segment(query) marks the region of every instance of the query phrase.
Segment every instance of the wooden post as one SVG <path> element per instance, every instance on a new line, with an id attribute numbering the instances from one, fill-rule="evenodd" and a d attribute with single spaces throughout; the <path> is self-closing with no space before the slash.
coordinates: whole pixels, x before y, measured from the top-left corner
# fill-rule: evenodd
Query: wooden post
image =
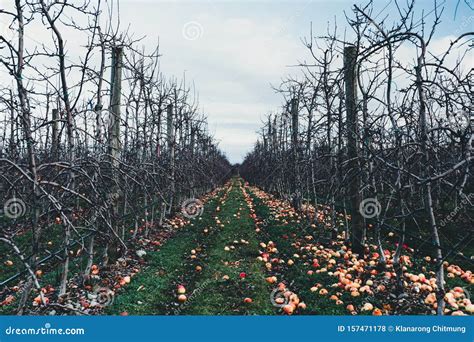
<path id="1" fill-rule="evenodd" d="M 194 157 L 195 147 L 195 141 L 196 129 L 193 123 L 191 123 L 191 129 L 190 146 L 191 156 Z"/>
<path id="2" fill-rule="evenodd" d="M 114 46 L 112 50 L 111 92 L 109 111 L 109 120 L 108 149 L 111 166 L 111 175 L 113 180 L 108 199 L 110 201 L 111 213 L 111 224 L 117 234 L 119 233 L 118 221 L 120 196 L 117 184 L 119 180 L 117 169 L 119 168 L 119 162 L 121 146 L 120 141 L 121 98 L 122 64 L 123 47 Z M 115 254 L 117 250 L 116 248 L 109 248 L 110 244 L 106 246 L 104 254 L 104 264 L 106 264 L 111 256 L 114 260 L 117 255 L 108 255 L 109 250 Z M 112 246 L 114 247 L 115 241 Z"/>
<path id="3" fill-rule="evenodd" d="M 118 160 L 120 152 L 120 129 L 121 107 L 121 92 L 122 70 L 122 62 L 123 48 L 115 46 L 112 50 L 112 61 L 111 84 L 111 93 L 110 106 L 109 121 L 110 119 L 109 128 L 109 152 L 111 159 L 112 166 L 118 166 Z"/>
<path id="4" fill-rule="evenodd" d="M 361 181 L 359 158 L 358 136 L 357 97 L 357 77 L 356 72 L 357 50 L 356 46 L 348 46 L 344 48 L 344 70 L 345 92 L 346 117 L 347 123 L 347 138 L 348 168 L 350 172 L 348 190 L 348 195 L 351 205 L 351 212 L 352 230 L 351 239 L 353 252 L 362 256 L 364 251 L 365 224 L 360 209 L 361 198 L 359 192 Z"/>
<path id="5" fill-rule="evenodd" d="M 294 174 L 292 194 L 292 202 L 294 208 L 299 211 L 301 208 L 301 184 L 299 162 L 299 141 L 298 137 L 299 133 L 298 102 L 297 98 L 293 98 L 290 105 L 291 107 L 290 112 L 292 120 L 292 138 L 293 160 L 293 168 Z"/>
<path id="6" fill-rule="evenodd" d="M 52 109 L 52 122 L 53 120 L 52 127 L 52 155 L 54 160 L 58 160 L 59 158 L 59 125 L 58 120 L 59 122 L 59 112 L 57 108 L 53 108 L 55 109 Z"/>
<path id="7" fill-rule="evenodd" d="M 173 104 L 169 104 L 167 107 L 167 140 L 169 156 L 169 161 L 170 183 L 170 197 L 169 202 L 168 213 L 170 213 L 173 205 L 174 196 L 175 192 L 175 153 L 174 132 L 173 111 Z"/>
<path id="8" fill-rule="evenodd" d="M 474 88 L 471 88 L 471 105 L 469 111 L 470 131 L 470 136 L 468 139 L 468 145 L 467 149 L 469 153 L 470 154 L 474 149 Z"/>
<path id="9" fill-rule="evenodd" d="M 16 155 L 17 148 L 17 144 L 15 142 L 15 124 L 17 120 L 15 114 L 15 107 L 12 105 L 10 109 L 10 138 L 10 143 L 9 141 L 10 146 L 9 150 L 11 158 L 14 159 Z M 13 105 L 14 102 L 14 97 L 13 92 L 10 88 L 9 92 L 10 94 L 10 100 Z"/>

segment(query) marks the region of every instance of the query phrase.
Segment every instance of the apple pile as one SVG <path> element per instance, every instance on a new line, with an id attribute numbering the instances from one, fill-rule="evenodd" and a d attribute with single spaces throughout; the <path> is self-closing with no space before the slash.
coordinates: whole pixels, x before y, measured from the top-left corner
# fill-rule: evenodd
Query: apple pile
<path id="1" fill-rule="evenodd" d="M 187 298 L 186 294 L 186 290 L 184 286 L 182 285 L 178 285 L 177 288 L 177 298 L 178 302 L 182 303 L 186 302 Z"/>
<path id="2" fill-rule="evenodd" d="M 303 310 L 306 309 L 306 304 L 300 300 L 297 294 L 289 290 L 283 282 L 279 282 L 277 290 L 284 295 L 276 298 L 275 299 L 275 303 L 282 306 L 282 310 L 284 314 L 291 315 L 297 310 L 299 309 Z"/>
<path id="3" fill-rule="evenodd" d="M 280 251 L 275 241 L 261 241 L 259 255 L 257 259 L 261 261 L 269 274 L 265 281 L 274 284 L 282 272 L 291 274 L 289 269 L 294 267 L 308 275 L 309 293 L 328 298 L 336 305 L 346 304 L 347 311 L 353 314 L 362 313 L 376 315 L 396 313 L 397 300 L 391 299 L 390 295 L 396 286 L 396 275 L 394 266 L 395 248 L 380 251 L 378 245 L 366 244 L 364 258 L 354 254 L 345 243 L 345 234 L 341 233 L 327 245 L 314 241 L 313 237 L 303 227 L 301 235 L 289 232 L 277 238 L 291 242 L 290 247 Z M 402 278 L 403 292 L 433 313 L 436 308 L 436 275 L 433 269 L 434 263 L 430 256 L 417 257 L 411 247 L 404 245 L 398 262 L 402 270 Z M 279 200 L 257 188 L 253 187 L 249 190 L 265 205 L 269 208 L 270 214 L 276 225 L 282 227 L 299 223 L 303 217 L 292 208 L 288 202 Z M 457 286 L 451 289 L 446 289 L 445 300 L 446 304 L 445 313 L 453 315 L 473 314 L 474 306 L 461 286 Z M 449 264 L 446 260 L 443 265 L 446 271 L 446 277 L 464 283 L 468 286 L 474 284 L 474 277 L 471 270 L 463 270 L 459 265 Z M 332 222 L 330 208 L 326 206 L 318 206 L 317 210 L 313 207 L 307 206 L 306 212 L 317 216 L 318 226 L 312 224 L 309 229 L 315 229 Z M 256 218 L 256 229 L 266 229 L 266 237 L 272 237 L 272 226 L 260 218 Z M 351 217 L 338 213 L 337 217 L 340 224 Z M 311 278 L 323 276 L 324 284 L 311 282 Z M 377 305 L 364 299 L 378 297 Z M 380 263 L 383 258 L 385 263 Z"/>

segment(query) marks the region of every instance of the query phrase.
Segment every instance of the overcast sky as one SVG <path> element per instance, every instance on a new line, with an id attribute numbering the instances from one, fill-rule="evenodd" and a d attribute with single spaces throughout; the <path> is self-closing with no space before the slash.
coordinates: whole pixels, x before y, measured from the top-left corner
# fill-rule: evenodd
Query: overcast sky
<path id="1" fill-rule="evenodd" d="M 121 28 L 130 27 L 130 31 L 139 36 L 146 35 L 144 43 L 152 48 L 159 38 L 161 54 L 161 70 L 167 76 L 182 77 L 185 73 L 187 82 L 193 82 L 199 94 L 200 109 L 208 116 L 210 130 L 232 163 L 240 162 L 251 149 L 257 137 L 256 132 L 266 114 L 279 109 L 282 103 L 281 97 L 273 91 L 271 85 L 278 85 L 284 76 L 298 72 L 292 65 L 311 59 L 300 39 L 309 36 L 310 25 L 312 21 L 314 36 L 323 35 L 329 23 L 337 22 L 340 33 L 346 26 L 344 12 L 352 16 L 351 6 L 354 1 L 333 0 L 249 1 L 206 1 L 120 0 Z M 433 45 L 442 51 L 447 47 L 452 37 L 474 29 L 474 0 L 457 0 L 437 0 L 446 8 Z M 386 9 L 378 18 L 388 17 L 390 23 L 396 13 L 393 0 L 375 0 L 377 10 Z M 434 0 L 417 0 L 416 11 L 418 17 L 432 10 Z M 11 0 L 0 0 L 0 7 L 9 7 Z M 74 42 L 67 41 L 68 50 L 74 50 Z M 406 0 L 399 0 L 400 5 Z"/>
<path id="2" fill-rule="evenodd" d="M 130 23 L 134 32 L 145 34 L 153 40 L 159 37 L 162 55 L 161 68 L 165 74 L 178 76 L 186 72 L 186 79 L 194 82 L 199 93 L 200 105 L 208 117 L 211 131 L 219 142 L 222 149 L 232 162 L 240 162 L 256 140 L 256 133 L 265 114 L 278 109 L 282 102 L 280 96 L 272 90 L 271 84 L 278 85 L 282 77 L 297 71 L 292 66 L 299 61 L 310 59 L 300 39 L 308 36 L 311 21 L 315 35 L 323 34 L 329 22 L 337 21 L 340 29 L 344 26 L 344 10 L 350 14 L 352 1 L 333 0 L 265 1 L 154 1 L 121 0 L 122 25 Z M 462 31 L 472 30 L 474 21 L 468 19 L 474 13 L 463 0 L 456 9 L 456 0 L 450 0 L 445 3 L 445 13 L 437 38 L 441 42 L 449 43 L 448 37 Z M 417 13 L 426 12 L 433 8 L 433 1 L 417 1 Z M 381 9 L 389 4 L 384 15 L 393 13 L 393 1 L 377 0 L 376 5 Z"/>

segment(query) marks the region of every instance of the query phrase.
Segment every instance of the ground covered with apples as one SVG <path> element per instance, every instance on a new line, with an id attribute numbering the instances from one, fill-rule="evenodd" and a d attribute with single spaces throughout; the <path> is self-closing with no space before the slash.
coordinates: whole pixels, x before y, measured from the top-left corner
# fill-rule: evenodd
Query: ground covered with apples
<path id="1" fill-rule="evenodd" d="M 390 234 L 384 250 L 385 264 L 381 265 L 378 247 L 368 244 L 364 258 L 355 257 L 346 245 L 343 233 L 328 241 L 321 230 L 330 214 L 325 207 L 318 208 L 316 223 L 305 215 L 296 213 L 287 202 L 278 200 L 257 188 L 248 186 L 241 180 L 234 180 L 216 192 L 206 205 L 201 216 L 194 219 L 160 249 L 147 254 L 147 265 L 116 297 L 113 304 L 105 309 L 109 314 L 190 314 L 194 315 L 267 314 L 368 314 L 372 315 L 393 314 L 434 314 L 436 308 L 434 263 L 429 256 L 415 255 L 413 248 L 405 245 L 400 260 L 405 277 L 398 282 L 392 267 L 396 234 Z M 446 315 L 472 314 L 474 309 L 469 297 L 474 279 L 471 272 L 446 262 L 445 269 L 447 276 Z M 338 218 L 341 222 L 347 218 L 339 214 Z"/>
<path id="2" fill-rule="evenodd" d="M 374 244 L 367 244 L 363 257 L 352 254 L 341 228 L 335 237 L 333 228 L 329 224 L 332 213 L 325 206 L 306 208 L 304 213 L 296 213 L 289 204 L 245 183 L 242 179 L 234 178 L 224 186 L 213 191 L 201 199 L 204 204 L 201 215 L 191 218 L 179 215 L 167 222 L 166 229 L 155 227 L 146 237 L 138 237 L 134 247 L 116 262 L 104 267 L 93 265 L 90 275 L 77 276 L 71 280 L 75 285 L 67 298 L 55 298 L 56 288 L 45 286 L 41 291 L 51 305 L 43 306 L 39 295 L 32 300 L 37 314 L 185 315 L 256 315 L 295 314 L 346 315 L 436 314 L 436 295 L 435 262 L 429 255 L 422 255 L 410 246 L 404 245 L 399 261 L 404 276 L 398 280 L 393 265 L 397 239 L 396 232 L 390 232 L 382 243 L 382 250 Z M 444 268 L 446 274 L 445 315 L 468 315 L 474 313 L 474 306 L 469 298 L 474 289 L 474 277 L 470 268 L 445 261 Z M 4 294 L 0 309 L 5 314 L 14 301 L 16 288 L 12 287 Z M 338 224 L 342 227 L 351 218 L 336 212 Z"/>

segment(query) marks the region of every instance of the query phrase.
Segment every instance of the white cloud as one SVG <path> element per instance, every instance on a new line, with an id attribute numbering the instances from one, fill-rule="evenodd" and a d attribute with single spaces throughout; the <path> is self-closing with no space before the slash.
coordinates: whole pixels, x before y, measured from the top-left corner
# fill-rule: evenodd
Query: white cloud
<path id="1" fill-rule="evenodd" d="M 136 37 L 147 36 L 143 43 L 150 51 L 159 39 L 162 56 L 160 63 L 162 72 L 167 76 L 181 77 L 185 73 L 188 82 L 194 82 L 200 99 L 200 106 L 208 116 L 210 129 L 232 162 L 238 162 L 251 148 L 256 138 L 255 132 L 261 125 L 261 120 L 267 112 L 278 110 L 282 98 L 271 89 L 270 84 L 278 85 L 285 75 L 296 72 L 295 68 L 287 68 L 299 61 L 312 59 L 299 39 L 308 34 L 309 22 L 313 20 L 314 36 L 325 34 L 328 21 L 333 21 L 334 15 L 339 15 L 338 23 L 342 33 L 345 24 L 342 15 L 344 9 L 348 10 L 350 5 L 342 1 L 307 0 L 286 2 L 256 1 L 146 1 L 126 0 L 121 2 L 120 8 L 122 28 L 129 27 Z M 430 50 L 437 55 L 447 48 L 457 30 L 467 31 L 470 21 L 464 19 L 455 25 L 439 31 L 444 36 L 435 38 L 430 45 Z M 68 50 L 74 60 L 85 42 L 71 33 L 66 36 Z M 183 36 L 183 26 L 190 22 L 198 22 L 200 31 L 196 39 L 190 40 Z M 408 62 L 415 58 L 415 50 L 411 44 L 404 44 L 397 52 L 397 56 Z M 51 40 L 50 33 L 39 27 L 35 27 L 34 32 L 27 33 L 39 40 Z M 462 68 L 472 68 L 474 59 L 471 52 Z M 447 63 L 453 63 L 461 50 L 456 50 L 447 58 Z M 0 7 L 7 2 L 0 0 Z M 0 24 L 0 32 L 5 27 Z"/>
<path id="2" fill-rule="evenodd" d="M 289 20 L 284 12 L 276 16 L 242 16 L 224 7 L 206 3 L 199 7 L 159 4 L 154 10 L 135 12 L 123 11 L 123 24 L 130 22 L 136 32 L 149 34 L 152 28 L 160 37 L 160 45 L 162 53 L 161 66 L 165 74 L 179 75 L 186 69 L 186 78 L 195 82 L 201 105 L 209 119 L 211 130 L 215 130 L 215 137 L 221 141 L 220 145 L 227 153 L 232 162 L 240 161 L 252 146 L 256 138 L 255 131 L 261 124 L 260 118 L 265 114 L 275 109 L 280 103 L 280 96 L 271 89 L 270 84 L 279 84 L 281 78 L 290 72 L 288 66 L 296 63 L 297 59 L 305 54 L 305 49 L 296 35 L 289 34 L 281 24 Z M 193 40 L 184 39 L 182 29 L 187 22 L 197 22 L 203 28 L 199 39 Z M 150 25 L 149 16 L 153 13 L 155 25 Z M 235 128 L 229 128 L 233 123 Z"/>

